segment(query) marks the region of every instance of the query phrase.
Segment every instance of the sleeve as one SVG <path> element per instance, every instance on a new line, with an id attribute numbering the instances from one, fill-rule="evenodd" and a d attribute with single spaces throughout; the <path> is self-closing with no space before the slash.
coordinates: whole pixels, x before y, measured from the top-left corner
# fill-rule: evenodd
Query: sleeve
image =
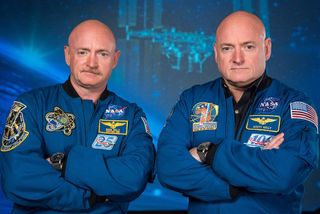
<path id="1" fill-rule="evenodd" d="M 157 173 L 160 183 L 166 187 L 192 197 L 208 202 L 213 201 L 229 199 L 231 198 L 229 191 L 229 184 L 220 178 L 207 166 L 200 163 L 193 158 L 189 152 L 192 147 L 190 128 L 189 122 L 188 107 L 186 103 L 187 97 L 184 92 L 180 98 L 180 100 L 173 109 L 173 111 L 161 133 L 158 144 L 157 161 Z"/>
<path id="2" fill-rule="evenodd" d="M 143 192 L 153 170 L 155 159 L 155 151 L 151 136 L 147 133 L 144 120 L 145 115 L 140 108 L 134 112 L 134 116 L 132 126 L 126 138 L 125 147 L 119 156 L 109 157 L 104 157 L 102 152 L 78 145 L 72 148 L 69 153 L 66 163 L 65 178 L 76 185 L 92 189 L 94 193 L 100 196 L 106 196 L 109 200 L 116 201 L 130 201 L 138 197 Z"/>
<path id="3" fill-rule="evenodd" d="M 279 149 L 266 150 L 262 150 L 258 148 L 250 148 L 240 142 L 236 142 L 231 139 L 224 139 L 219 145 L 214 156 L 212 164 L 213 171 L 233 185 L 243 187 L 252 192 L 271 193 L 289 193 L 299 185 L 303 184 L 314 168 L 317 168 L 319 143 L 318 124 L 317 114 L 311 105 L 307 103 L 311 103 L 303 98 L 298 101 L 294 101 L 288 102 L 286 107 L 282 116 L 281 128 L 279 133 L 284 132 L 284 140 Z M 295 119 L 294 106 L 301 109 L 299 114 L 305 111 L 311 113 L 311 118 L 306 118 L 303 116 L 299 116 Z M 298 105 L 300 102 L 300 107 Z"/>
<path id="4" fill-rule="evenodd" d="M 44 140 L 42 137 L 39 122 L 41 119 L 34 103 L 32 102 L 33 97 L 24 97 L 23 101 L 15 101 L 7 119 L 3 135 L 0 156 L 0 163 L 4 194 L 15 203 L 23 206 L 38 207 L 67 211 L 79 211 L 91 208 L 90 201 L 91 192 L 77 187 L 63 179 L 58 171 L 54 169 L 47 161 L 44 152 Z"/>

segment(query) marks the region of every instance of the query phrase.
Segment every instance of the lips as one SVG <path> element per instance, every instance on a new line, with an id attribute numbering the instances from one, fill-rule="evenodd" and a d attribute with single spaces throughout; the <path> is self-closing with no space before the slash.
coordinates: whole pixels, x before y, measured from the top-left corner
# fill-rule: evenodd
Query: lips
<path id="1" fill-rule="evenodd" d="M 94 74 L 97 75 L 99 75 L 99 72 L 94 71 L 90 70 L 82 70 L 81 72 Z"/>
<path id="2" fill-rule="evenodd" d="M 247 70 L 249 68 L 245 68 L 239 67 L 241 68 L 235 67 L 237 68 L 231 68 L 231 70 Z"/>

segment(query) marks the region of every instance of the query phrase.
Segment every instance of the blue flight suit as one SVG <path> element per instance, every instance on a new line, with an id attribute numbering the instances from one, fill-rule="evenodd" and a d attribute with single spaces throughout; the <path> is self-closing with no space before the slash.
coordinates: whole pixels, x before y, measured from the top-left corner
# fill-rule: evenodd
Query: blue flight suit
<path id="1" fill-rule="evenodd" d="M 309 99 L 302 93 L 288 87 L 276 80 L 270 78 L 270 84 L 263 88 L 257 89 L 252 98 L 248 99 L 248 107 L 237 129 L 235 125 L 235 113 L 233 96 L 226 96 L 223 80 L 219 78 L 205 84 L 195 86 L 183 92 L 167 121 L 160 135 L 158 144 L 157 171 L 160 183 L 166 187 L 181 193 L 189 198 L 189 213 L 297 213 L 301 212 L 302 197 L 304 190 L 303 184 L 313 170 L 317 168 L 319 143 L 318 124 L 317 115 Z M 206 141 L 213 143 L 216 148 L 210 163 L 203 164 L 194 159 L 188 151 Z M 266 150 L 264 148 L 272 138 L 283 131 L 284 140 L 279 149 Z M 234 198 L 231 194 L 236 187 L 237 191 Z"/>
<path id="2" fill-rule="evenodd" d="M 90 100 L 83 100 L 77 95 L 69 80 L 65 83 L 31 91 L 22 95 L 15 101 L 7 120 L 3 136 L 0 157 L 3 190 L 6 196 L 14 202 L 13 213 L 127 213 L 128 204 L 142 193 L 152 173 L 155 156 L 155 152 L 152 139 L 144 113 L 136 104 L 130 103 L 108 90 L 104 91 L 96 105 Z M 67 155 L 62 173 L 52 167 L 46 159 L 57 152 L 61 152 Z"/>

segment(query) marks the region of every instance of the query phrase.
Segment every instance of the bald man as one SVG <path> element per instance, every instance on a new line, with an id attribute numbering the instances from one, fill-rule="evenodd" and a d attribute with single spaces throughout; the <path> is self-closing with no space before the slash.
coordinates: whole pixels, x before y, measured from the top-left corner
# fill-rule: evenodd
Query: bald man
<path id="1" fill-rule="evenodd" d="M 96 20 L 88 20 L 81 23 L 73 29 L 69 37 L 68 44 L 64 49 L 66 62 L 70 69 L 70 77 L 65 83 L 34 90 L 21 95 L 13 104 L 12 108 L 7 120 L 5 130 L 3 135 L 0 156 L 1 172 L 4 192 L 7 197 L 14 202 L 13 213 L 127 213 L 129 202 L 138 197 L 143 191 L 147 182 L 152 176 L 154 161 L 154 149 L 145 114 L 136 104 L 128 102 L 107 89 L 106 85 L 113 69 L 116 67 L 120 53 L 116 48 L 116 43 L 113 33 L 106 25 Z"/>
<path id="2" fill-rule="evenodd" d="M 271 57 L 271 39 L 266 37 L 265 28 L 261 20 L 255 15 L 242 11 L 237 11 L 226 17 L 217 28 L 214 48 L 215 58 L 221 77 L 205 84 L 195 86 L 183 92 L 171 115 L 161 133 L 158 144 L 157 172 L 160 182 L 166 187 L 179 192 L 189 197 L 189 213 L 300 213 L 303 193 L 303 184 L 313 170 L 317 167 L 319 142 L 318 125 L 318 118 L 312 103 L 303 93 L 290 88 L 276 80 L 269 77 L 266 73 L 266 61 Z"/>

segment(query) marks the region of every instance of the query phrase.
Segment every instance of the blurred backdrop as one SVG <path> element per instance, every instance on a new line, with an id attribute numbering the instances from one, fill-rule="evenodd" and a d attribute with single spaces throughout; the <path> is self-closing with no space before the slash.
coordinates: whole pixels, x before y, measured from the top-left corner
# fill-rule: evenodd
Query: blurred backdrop
<path id="1" fill-rule="evenodd" d="M 270 76 L 304 92 L 313 99 L 318 110 L 320 109 L 319 78 L 320 58 L 320 2 L 315 0 L 304 1 L 298 0 L 172 0 L 27 0 L 7 0 L 0 2 L 0 123 L 0 134 L 2 135 L 4 124 L 11 105 L 17 95 L 31 89 L 63 82 L 68 78 L 69 71 L 64 61 L 63 47 L 66 43 L 68 35 L 74 26 L 85 19 L 99 19 L 111 27 L 117 38 L 117 47 L 122 51 L 119 63 L 108 84 L 108 88 L 132 102 L 136 102 L 145 110 L 156 144 L 160 132 L 166 118 L 181 92 L 193 85 L 206 82 L 219 76 L 213 57 L 212 46 L 215 39 L 215 30 L 221 19 L 231 12 L 240 9 L 255 13 L 262 19 L 273 42 L 272 56 L 267 65 L 267 71 Z M 156 180 L 154 184 L 149 184 L 142 196 L 130 205 L 130 210 L 187 210 L 187 199 L 181 195 L 162 188 Z M 320 207 L 320 173 L 318 169 L 307 182 L 303 207 L 304 211 L 312 211 Z M 0 188 L 0 213 L 10 213 L 11 203 L 4 196 Z"/>

